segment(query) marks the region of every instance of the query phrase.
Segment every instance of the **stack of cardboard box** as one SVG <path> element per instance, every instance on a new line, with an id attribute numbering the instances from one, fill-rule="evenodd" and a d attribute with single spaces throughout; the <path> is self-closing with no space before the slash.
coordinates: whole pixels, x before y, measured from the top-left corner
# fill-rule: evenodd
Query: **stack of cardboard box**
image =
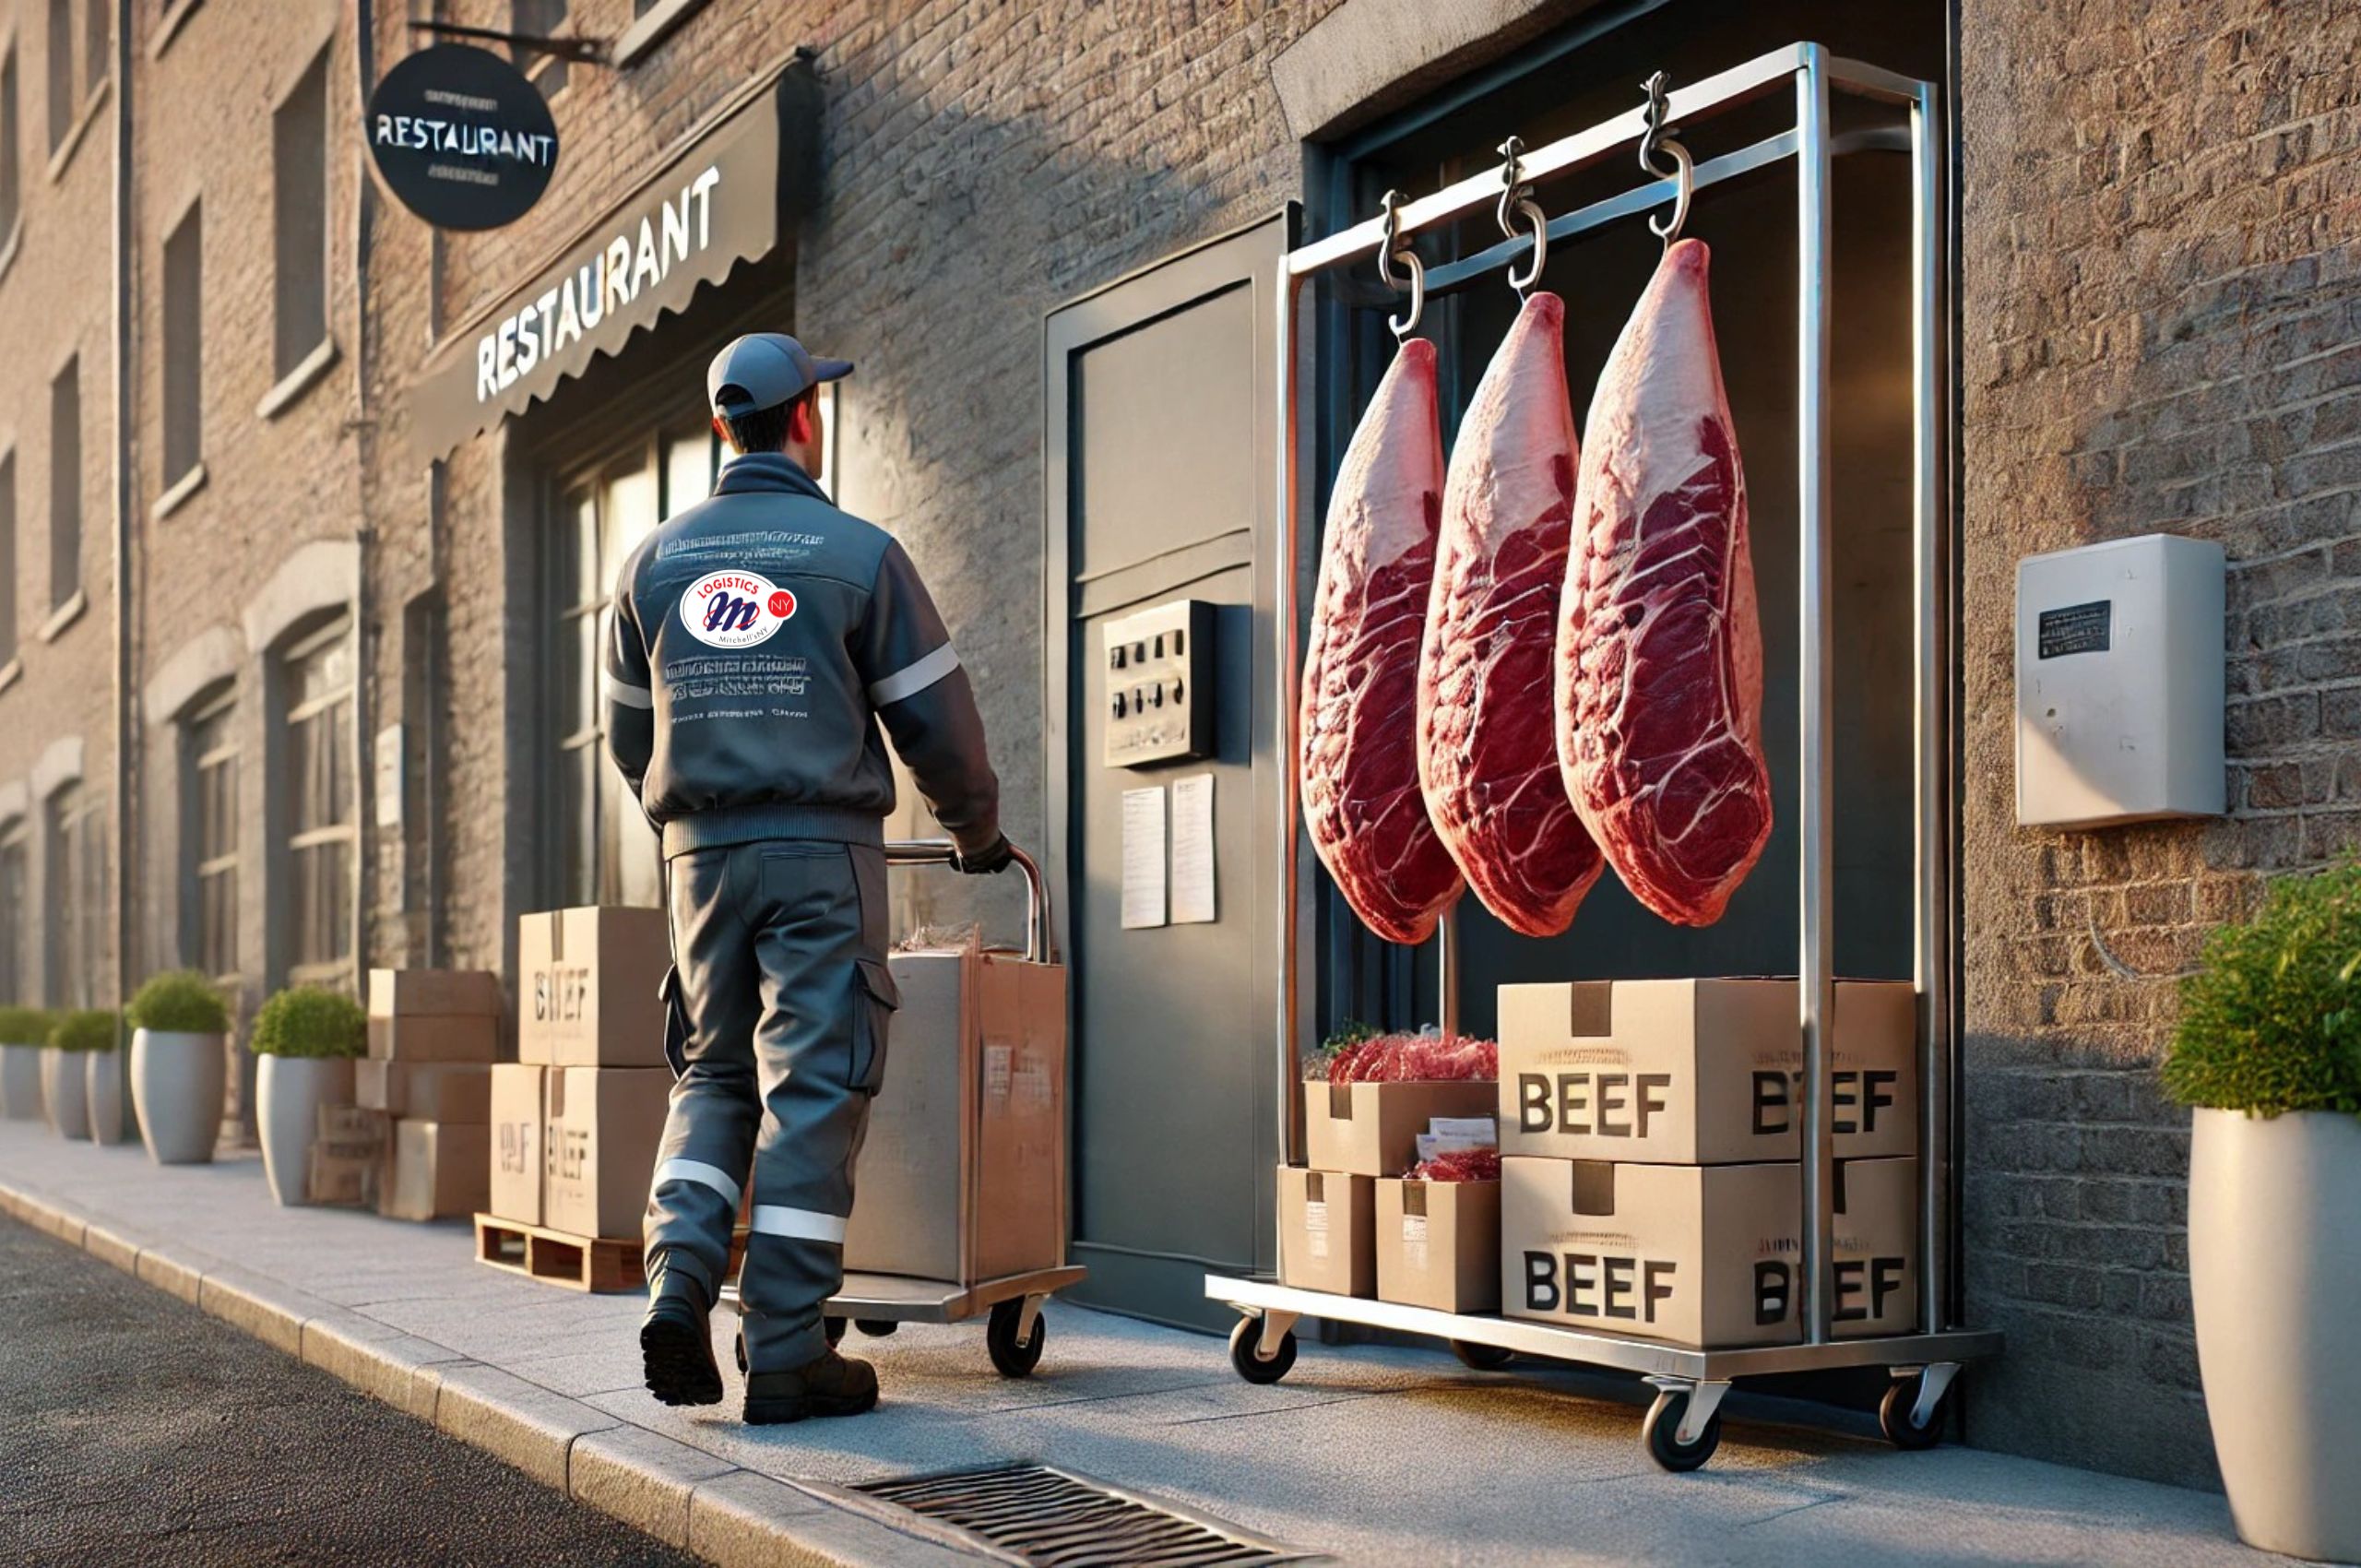
<path id="1" fill-rule="evenodd" d="M 492 1068 L 488 1087 L 489 1211 L 494 1218 L 587 1238 L 634 1238 L 638 1236 L 672 1081 L 663 1055 L 664 1016 L 658 988 L 670 958 L 664 914 L 657 909 L 621 907 L 587 907 L 525 915 L 520 923 L 519 1062 Z"/>
<path id="2" fill-rule="evenodd" d="M 1508 1314 L 1712 1348 L 1788 1342 L 1800 1336 L 1797 1269 L 1801 1233 L 1798 992 L 1795 980 L 1749 979 L 1578 982 L 1501 987 L 1501 1304 Z M 1836 1211 L 1832 1262 L 1835 1332 L 1849 1336 L 1909 1332 L 1915 1321 L 1916 1146 L 1916 1001 L 1909 982 L 1839 981 L 1832 1036 Z"/>
<path id="3" fill-rule="evenodd" d="M 1387 1250 L 1396 1266 L 1386 1272 L 1400 1283 L 1388 1299 L 1418 1299 L 1421 1305 L 1456 1298 L 1458 1194 L 1438 1195 L 1445 1186 L 1483 1184 L 1418 1183 L 1421 1247 L 1415 1254 L 1401 1248 L 1408 1202 L 1400 1179 L 1419 1158 L 1418 1142 L 1439 1122 L 1490 1118 L 1494 1108 L 1495 1085 L 1483 1081 L 1404 1081 L 1333 1084 L 1314 1079 L 1304 1084 L 1307 1166 L 1278 1169 L 1280 1272 L 1285 1284 L 1329 1293 L 1364 1297 L 1379 1294 L 1379 1185 L 1387 1184 L 1386 1204 L 1395 1212 Z M 1440 1218 L 1453 1250 L 1446 1255 L 1436 1251 L 1434 1225 Z"/>
<path id="4" fill-rule="evenodd" d="M 369 980 L 368 1058 L 356 1064 L 356 1102 L 387 1120 L 375 1194 L 380 1214 L 415 1221 L 471 1213 L 483 1206 L 487 1191 L 486 1130 L 489 1120 L 492 1065 L 498 1048 L 503 1000 L 497 976 L 486 971 L 376 969 Z"/>

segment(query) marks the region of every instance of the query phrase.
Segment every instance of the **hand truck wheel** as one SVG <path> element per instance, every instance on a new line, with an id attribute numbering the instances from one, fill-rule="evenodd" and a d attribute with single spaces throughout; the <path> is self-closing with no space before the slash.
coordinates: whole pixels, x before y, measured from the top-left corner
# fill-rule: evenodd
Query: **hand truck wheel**
<path id="1" fill-rule="evenodd" d="M 1667 1472 L 1685 1473 L 1703 1467 L 1716 1450 L 1721 1433 L 1721 1419 L 1718 1408 L 1706 1421 L 1702 1431 L 1685 1445 L 1679 1439 L 1679 1431 L 1691 1396 L 1688 1392 L 1660 1391 L 1643 1420 L 1643 1442 L 1652 1459 Z"/>
<path id="2" fill-rule="evenodd" d="M 1514 1352 L 1507 1348 L 1454 1339 L 1448 1341 L 1449 1348 L 1456 1359 L 1469 1369 L 1481 1372 L 1497 1371 L 1508 1365 L 1514 1358 Z"/>
<path id="3" fill-rule="evenodd" d="M 856 1320 L 854 1324 L 862 1335 L 872 1337 L 886 1337 L 896 1333 L 900 1325 L 896 1320 Z"/>
<path id="4" fill-rule="evenodd" d="M 1936 1402 L 1923 1426 L 1913 1419 L 1927 1374 L 1923 1372 L 1892 1382 L 1879 1407 L 1879 1423 L 1883 1435 L 1897 1448 L 1907 1451 L 1928 1450 L 1940 1443 L 1948 1408 L 1948 1389 Z"/>
<path id="5" fill-rule="evenodd" d="M 1021 1341 L 1017 1337 L 1024 1314 L 1025 1298 L 1015 1298 L 994 1304 L 987 1324 L 986 1340 L 988 1352 L 994 1367 L 1005 1377 L 1019 1378 L 1030 1375 L 1039 1361 L 1046 1340 L 1046 1318 L 1036 1311 L 1030 1336 Z"/>
<path id="6" fill-rule="evenodd" d="M 1283 1336 L 1275 1353 L 1265 1360 L 1259 1351 L 1262 1324 L 1257 1318 L 1241 1318 L 1229 1337 L 1229 1354 L 1234 1368 L 1246 1382 L 1257 1384 L 1275 1384 L 1285 1376 L 1295 1362 L 1298 1348 L 1296 1336 L 1291 1328 Z"/>

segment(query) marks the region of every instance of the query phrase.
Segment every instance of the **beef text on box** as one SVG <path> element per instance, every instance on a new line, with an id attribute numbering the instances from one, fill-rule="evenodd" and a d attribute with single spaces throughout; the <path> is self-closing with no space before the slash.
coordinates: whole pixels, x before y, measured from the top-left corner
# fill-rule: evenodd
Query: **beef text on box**
<path id="1" fill-rule="evenodd" d="M 1489 1118 L 1495 1109 L 1496 1087 L 1489 1081 L 1394 1081 L 1329 1083 L 1314 1080 L 1304 1084 L 1306 1127 L 1305 1158 L 1310 1168 L 1373 1177 L 1400 1175 L 1419 1160 L 1417 1141 L 1435 1118 Z"/>
<path id="2" fill-rule="evenodd" d="M 1799 1339 L 1800 1168 L 1796 1162 L 1684 1166 L 1509 1157 L 1502 1161 L 1501 1289 L 1503 1313 L 1705 1348 L 1793 1343 Z M 1916 1158 L 1878 1158 L 1839 1162 L 1832 1258 L 1835 1333 L 1846 1337 L 1907 1333 L 1916 1323 Z"/>
<path id="3" fill-rule="evenodd" d="M 492 1067 L 489 1063 L 421 1062 L 371 1058 L 355 1063 L 355 1101 L 360 1107 L 422 1121 L 481 1126 L 489 1123 Z"/>
<path id="4" fill-rule="evenodd" d="M 1453 1313 L 1496 1312 L 1500 1303 L 1500 1183 L 1496 1182 L 1433 1182 L 1383 1178 L 1376 1182 L 1375 1263 L 1378 1299 Z"/>
<path id="5" fill-rule="evenodd" d="M 542 1226 L 585 1238 L 638 1236 L 647 1198 L 673 1081 L 668 1070 L 643 1068 L 561 1066 L 547 1069 L 544 1099 Z"/>
<path id="6" fill-rule="evenodd" d="M 522 1062 L 558 1066 L 659 1067 L 665 1065 L 663 1004 L 658 992 L 670 960 L 665 913 L 661 910 L 632 907 L 584 907 L 523 915 L 520 919 L 518 1053 Z"/>
<path id="7" fill-rule="evenodd" d="M 544 1097 L 547 1068 L 533 1063 L 499 1063 L 491 1068 L 490 1124 L 488 1131 L 489 1194 L 486 1206 L 493 1217 L 530 1226 L 540 1226 L 542 1217 Z"/>
<path id="8" fill-rule="evenodd" d="M 1375 1294 L 1375 1201 L 1372 1177 L 1283 1166 L 1278 1170 L 1280 1274 L 1285 1285 L 1329 1293 L 1367 1298 Z"/>
<path id="9" fill-rule="evenodd" d="M 1784 979 L 1711 979 L 1506 985 L 1500 988 L 1501 1058 L 1497 1101 L 1501 1152 L 1573 1159 L 1714 1164 L 1792 1159 L 1799 1157 L 1801 1055 L 1797 983 Z M 1838 1158 L 1911 1155 L 1917 1149 L 1916 999 L 1910 982 L 1839 980 L 1833 1033 L 1832 1130 Z"/>

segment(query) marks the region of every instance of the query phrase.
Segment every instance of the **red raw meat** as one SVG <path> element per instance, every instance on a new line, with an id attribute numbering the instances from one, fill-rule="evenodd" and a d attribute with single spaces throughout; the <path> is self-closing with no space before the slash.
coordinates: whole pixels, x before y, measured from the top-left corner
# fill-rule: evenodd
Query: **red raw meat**
<path id="1" fill-rule="evenodd" d="M 1428 812 L 1442 841 L 1485 907 L 1514 932 L 1537 938 L 1564 932 L 1605 865 L 1566 794 L 1548 705 L 1559 607 L 1566 574 L 1578 452 L 1562 350 L 1563 302 L 1544 291 L 1529 297 L 1472 398 L 1451 454 L 1439 552 L 1428 612 L 1418 693 L 1419 766 Z"/>
<path id="2" fill-rule="evenodd" d="M 1574 560 L 1567 580 L 1560 622 L 1555 700 L 1564 783 L 1584 823 L 1636 898 L 1668 921 L 1691 927 L 1713 924 L 1761 854 L 1772 828 L 1771 786 L 1759 736 L 1763 671 L 1743 475 L 1718 362 L 1707 286 L 1708 249 L 1687 239 L 1669 247 L 1612 352 L 1593 399 L 1577 487 Z"/>
<path id="3" fill-rule="evenodd" d="M 1498 1081 L 1498 1042 L 1457 1035 L 1394 1034 L 1370 1037 L 1340 1046 L 1322 1068 L 1315 1063 L 1308 1063 L 1307 1077 L 1325 1076 L 1330 1083 L 1414 1081 Z"/>
<path id="4" fill-rule="evenodd" d="M 1345 455 L 1332 497 L 1301 688 L 1299 777 L 1305 826 L 1317 853 L 1362 921 L 1382 938 L 1405 944 L 1424 941 L 1461 890 L 1461 876 L 1429 820 L 1418 777 L 1416 719 L 1419 649 L 1434 564 L 1443 470 L 1438 416 L 1435 350 L 1430 341 L 1406 340 L 1382 381 Z"/>
<path id="5" fill-rule="evenodd" d="M 1501 1179 L 1500 1155 L 1496 1149 L 1467 1149 L 1443 1152 L 1413 1166 L 1405 1174 L 1405 1179 L 1437 1182 L 1493 1182 Z"/>

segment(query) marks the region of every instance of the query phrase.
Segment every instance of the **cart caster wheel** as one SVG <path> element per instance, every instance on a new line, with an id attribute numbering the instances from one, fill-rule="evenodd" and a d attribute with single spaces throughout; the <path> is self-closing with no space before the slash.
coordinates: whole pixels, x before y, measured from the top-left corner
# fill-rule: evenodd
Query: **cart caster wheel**
<path id="1" fill-rule="evenodd" d="M 1659 1392 L 1643 1420 L 1643 1441 L 1652 1459 L 1666 1470 L 1677 1473 L 1692 1471 L 1703 1466 L 1716 1451 L 1721 1434 L 1721 1416 L 1717 1409 L 1694 1441 L 1685 1445 L 1679 1441 L 1679 1430 L 1691 1396 L 1684 1392 Z"/>
<path id="2" fill-rule="evenodd" d="M 824 1330 L 827 1343 L 832 1348 L 837 1346 L 844 1336 L 847 1326 L 847 1319 L 836 1316 L 824 1316 Z"/>
<path id="3" fill-rule="evenodd" d="M 1236 1371 L 1247 1382 L 1257 1384 L 1275 1384 L 1284 1377 L 1295 1362 L 1298 1348 L 1296 1336 L 1291 1329 L 1284 1335 L 1275 1354 L 1265 1360 L 1259 1353 L 1261 1324 L 1257 1318 L 1243 1318 L 1233 1330 L 1229 1342 L 1230 1358 Z"/>
<path id="4" fill-rule="evenodd" d="M 1011 1299 L 993 1305 L 987 1326 L 986 1344 L 992 1364 L 1004 1377 L 1020 1378 L 1029 1375 L 1039 1362 L 1046 1338 L 1046 1318 L 1037 1313 L 1030 1337 L 1021 1342 L 1016 1338 L 1023 1311 L 1023 1299 Z"/>
<path id="5" fill-rule="evenodd" d="M 900 1324 L 894 1320 L 855 1320 L 855 1325 L 862 1335 L 872 1337 L 886 1337 L 896 1333 Z"/>
<path id="6" fill-rule="evenodd" d="M 1895 1380 L 1882 1397 L 1879 1409 L 1879 1423 L 1886 1439 L 1902 1451 L 1918 1451 L 1934 1447 L 1940 1442 L 1948 1408 L 1948 1392 L 1938 1401 L 1925 1426 L 1918 1425 L 1912 1420 L 1925 1373 Z"/>
<path id="7" fill-rule="evenodd" d="M 1497 1371 L 1508 1365 L 1514 1358 L 1514 1352 L 1505 1348 L 1466 1341 L 1450 1340 L 1449 1348 L 1457 1360 L 1469 1369 L 1481 1372 Z"/>

